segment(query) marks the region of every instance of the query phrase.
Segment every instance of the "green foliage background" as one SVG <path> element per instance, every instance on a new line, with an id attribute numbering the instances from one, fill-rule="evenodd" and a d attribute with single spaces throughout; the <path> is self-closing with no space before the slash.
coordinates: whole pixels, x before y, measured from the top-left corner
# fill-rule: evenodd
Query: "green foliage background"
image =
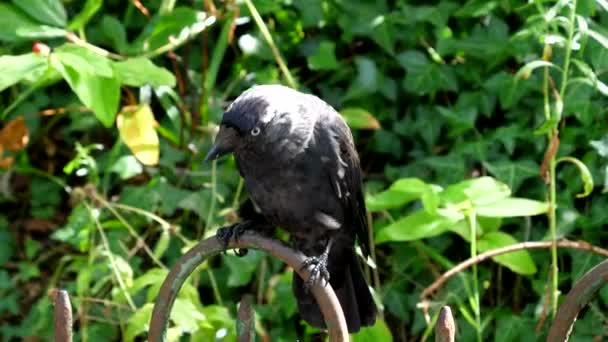
<path id="1" fill-rule="evenodd" d="M 0 174 L 0 336 L 5 340 L 52 337 L 52 306 L 46 292 L 55 287 L 69 290 L 75 309 L 75 338 L 84 341 L 136 340 L 144 337 L 155 297 L 168 268 L 194 243 L 215 233 L 216 229 L 253 213 L 232 160 L 202 164 L 224 105 L 253 84 L 284 83 L 318 95 L 342 112 L 353 129 L 364 170 L 367 207 L 372 214 L 377 259 L 366 268 L 384 312 L 377 325 L 354 336 L 355 341 L 420 340 L 433 334 L 418 306 L 421 292 L 442 273 L 472 255 L 518 242 L 565 238 L 608 246 L 607 178 L 608 138 L 608 3 L 602 0 L 518 1 L 392 1 L 300 0 L 218 1 L 18 0 L 0 2 L 0 123 L 24 119 L 28 130 L 26 148 L 7 149 L 9 132 L 0 138 L 2 158 L 13 157 Z M 554 310 L 553 287 L 565 294 L 585 272 L 605 258 L 583 250 L 528 250 L 500 256 L 459 273 L 431 298 L 429 313 L 433 319 L 443 303 L 451 306 L 457 318 L 459 340 L 527 341 L 544 339 Z M 252 250 L 244 259 L 229 253 L 204 264 L 184 287 L 173 309 L 169 340 L 235 340 L 235 307 L 244 293 L 254 294 L 258 340 L 286 341 L 311 340 L 320 333 L 300 322 L 291 292 L 291 270 L 261 253 Z M 137 160 L 116 127 L 117 115 L 126 106 L 148 105 L 159 125 L 147 120 L 135 124 L 159 136 L 160 159 L 158 165 L 144 166 Z M 608 291 L 606 287 L 578 319 L 572 341 L 608 338 Z"/>

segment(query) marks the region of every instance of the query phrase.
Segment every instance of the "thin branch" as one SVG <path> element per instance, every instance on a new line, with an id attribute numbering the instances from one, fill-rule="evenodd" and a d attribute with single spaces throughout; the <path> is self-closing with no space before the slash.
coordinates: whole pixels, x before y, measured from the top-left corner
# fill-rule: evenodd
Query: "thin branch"
<path id="1" fill-rule="evenodd" d="M 171 309 L 180 289 L 190 274 L 203 262 L 209 257 L 225 251 L 223 245 L 215 235 L 200 242 L 180 258 L 172 268 L 163 284 L 156 299 L 150 323 L 148 341 L 153 342 L 164 341 Z M 304 279 L 308 279 L 310 271 L 306 268 L 302 269 L 301 266 L 306 258 L 304 254 L 289 247 L 277 240 L 264 237 L 251 231 L 246 231 L 236 242 L 232 238 L 228 245 L 228 249 L 237 249 L 250 248 L 262 250 L 286 263 L 291 267 Z M 326 326 L 329 332 L 329 338 L 330 342 L 348 341 L 348 332 L 343 312 L 339 302 L 333 290 L 330 285 L 316 283 L 311 289 L 311 293 L 315 298 L 325 319 Z"/>
<path id="2" fill-rule="evenodd" d="M 270 48 L 282 73 L 283 73 L 289 86 L 292 88 L 297 89 L 297 85 L 279 52 L 267 27 L 251 0 L 245 0 L 245 2 L 252 15 L 253 18 Z"/>
<path id="3" fill-rule="evenodd" d="M 553 245 L 553 241 L 537 241 L 535 242 L 524 242 L 500 248 L 487 251 L 478 255 L 474 258 L 470 258 L 460 263 L 444 273 L 429 286 L 423 290 L 420 296 L 421 298 L 421 302 L 426 302 L 427 297 L 436 291 L 451 277 L 467 268 L 493 257 L 499 255 L 527 249 L 548 249 Z M 567 248 L 587 251 L 608 257 L 608 250 L 592 245 L 584 241 L 573 241 L 564 239 L 556 241 L 556 245 L 561 248 Z M 422 305 L 423 309 L 426 305 Z"/>

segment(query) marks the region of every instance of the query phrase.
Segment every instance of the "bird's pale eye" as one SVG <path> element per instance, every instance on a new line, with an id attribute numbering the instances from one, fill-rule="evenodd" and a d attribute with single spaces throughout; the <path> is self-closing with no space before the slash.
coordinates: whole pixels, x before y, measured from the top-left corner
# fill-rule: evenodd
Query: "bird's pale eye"
<path id="1" fill-rule="evenodd" d="M 251 135 L 255 136 L 259 135 L 261 130 L 260 129 L 260 128 L 256 126 L 257 127 L 254 127 L 251 131 Z"/>

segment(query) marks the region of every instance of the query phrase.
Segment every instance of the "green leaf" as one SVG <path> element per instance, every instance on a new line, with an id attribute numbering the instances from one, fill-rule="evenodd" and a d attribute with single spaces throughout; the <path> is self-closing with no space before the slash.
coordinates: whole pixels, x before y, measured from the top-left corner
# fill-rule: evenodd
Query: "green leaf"
<path id="1" fill-rule="evenodd" d="M 193 38 L 215 22 L 215 17 L 209 16 L 205 13 L 200 11 L 196 11 L 191 8 L 185 7 L 178 7 L 166 15 L 161 15 L 159 19 L 151 22 L 142 32 L 143 32 L 135 41 L 130 49 L 132 54 L 140 54 L 146 51 L 154 51 L 162 47 L 168 50 L 173 50 L 188 40 Z"/>
<path id="2" fill-rule="evenodd" d="M 338 68 L 339 63 L 335 55 L 335 43 L 328 41 L 322 41 L 319 45 L 316 52 L 312 55 L 307 58 L 309 68 L 312 70 L 333 70 Z"/>
<path id="3" fill-rule="evenodd" d="M 594 185 L 592 176 L 587 166 L 578 159 L 573 157 L 563 157 L 558 159 L 556 164 L 559 164 L 561 162 L 569 162 L 573 164 L 578 168 L 581 179 L 583 181 L 584 189 L 583 193 L 577 194 L 575 197 L 580 198 L 588 196 L 593 190 Z"/>
<path id="4" fill-rule="evenodd" d="M 37 54 L 31 53 L 15 56 L 0 56 L 0 76 L 0 91 L 5 89 L 35 73 L 39 73 L 47 68 L 47 58 Z"/>
<path id="5" fill-rule="evenodd" d="M 400 207 L 408 203 L 421 197 L 425 193 L 432 190 L 428 184 L 417 178 L 404 178 L 396 181 L 386 190 L 376 194 L 367 196 L 366 199 L 366 205 L 367 209 L 373 212 Z"/>
<path id="6" fill-rule="evenodd" d="M 0 245 L 4 247 L 0 249 L 0 264 L 4 265 L 8 261 L 13 257 L 15 250 L 15 240 L 13 236 L 8 229 L 8 223 L 4 217 L 5 216 L 0 216 Z"/>
<path id="7" fill-rule="evenodd" d="M 602 140 L 591 140 L 590 144 L 597 152 L 601 157 L 608 157 L 608 134 L 606 134 L 600 139 Z"/>
<path id="8" fill-rule="evenodd" d="M 174 87 L 176 83 L 174 75 L 165 68 L 156 66 L 152 61 L 146 58 L 138 57 L 140 58 L 131 58 L 124 61 L 116 62 L 113 63 L 113 68 L 121 83 L 136 87 L 140 87 L 148 83 L 155 87 L 164 86 Z"/>
<path id="9" fill-rule="evenodd" d="M 103 0 L 87 0 L 85 4 L 83 9 L 74 17 L 70 23 L 68 28 L 73 31 L 77 31 L 83 28 L 98 11 L 103 3 Z"/>
<path id="10" fill-rule="evenodd" d="M 111 41 L 114 49 L 120 52 L 124 52 L 128 46 L 126 31 L 123 23 L 114 17 L 108 15 L 104 15 L 101 21 L 101 28 L 106 38 Z"/>
<path id="11" fill-rule="evenodd" d="M 479 216 L 492 217 L 512 217 L 531 216 L 545 214 L 548 210 L 548 206 L 546 202 L 539 201 L 522 198 L 509 197 L 498 201 L 483 205 L 476 206 L 476 212 Z"/>
<path id="12" fill-rule="evenodd" d="M 146 303 L 134 313 L 126 321 L 127 325 L 124 337 L 124 341 L 129 342 L 134 341 L 136 336 L 148 330 L 154 304 L 152 303 Z"/>
<path id="13" fill-rule="evenodd" d="M 67 22 L 67 16 L 61 0 L 12 0 L 13 4 L 18 7 L 30 16 L 38 21 L 38 22 L 59 27 L 65 27 Z"/>
<path id="14" fill-rule="evenodd" d="M 356 77 L 344 96 L 344 100 L 352 99 L 373 93 L 378 90 L 380 77 L 377 65 L 375 61 L 366 57 L 356 57 L 355 60 L 356 69 L 357 69 Z"/>
<path id="15" fill-rule="evenodd" d="M 137 160 L 135 156 L 131 155 L 126 155 L 119 158 L 111 167 L 109 171 L 113 172 L 118 174 L 121 180 L 125 180 L 140 174 L 143 172 L 143 168 L 141 164 Z"/>
<path id="16" fill-rule="evenodd" d="M 494 1 L 480 0 L 469 0 L 453 14 L 456 17 L 477 17 L 486 16 L 492 12 L 498 5 L 498 2 Z"/>
<path id="17" fill-rule="evenodd" d="M 403 82 L 404 88 L 408 91 L 415 94 L 421 94 L 434 93 L 440 90 L 458 91 L 458 87 L 457 80 L 451 68 L 446 65 L 440 65 L 432 62 L 422 53 L 418 51 L 407 51 L 397 56 L 397 59 L 401 66 L 407 70 L 406 77 Z"/>
<path id="18" fill-rule="evenodd" d="M 491 259 L 517 273 L 527 275 L 535 274 L 537 269 L 528 251 L 523 250 L 513 252 L 496 256 Z M 484 252 L 518 243 L 511 235 L 498 231 L 485 234 L 477 241 L 477 246 L 480 252 Z"/>
<path id="19" fill-rule="evenodd" d="M 0 3 L 0 21 L 3 25 L 3 28 L 0 32 L 0 41 L 5 41 L 10 42 L 19 41 L 27 39 L 27 38 L 20 34 L 23 33 L 41 31 L 43 26 L 36 22 L 30 17 L 25 14 L 19 9 L 8 3 Z"/>
<path id="20" fill-rule="evenodd" d="M 51 64 L 55 70 L 59 72 L 67 82 L 83 104 L 92 110 L 95 115 L 106 127 L 110 127 L 114 122 L 115 117 L 117 113 L 120 95 L 120 85 L 117 79 L 112 76 L 112 70 L 109 65 L 104 62 L 97 56 L 88 61 L 86 57 L 89 54 L 81 54 L 65 51 L 65 53 L 54 53 L 50 55 Z M 109 76 L 105 76 L 106 72 Z"/>
<path id="21" fill-rule="evenodd" d="M 450 186 L 440 193 L 440 198 L 443 203 L 450 203 L 456 205 L 468 200 L 472 202 L 474 206 L 486 205 L 498 201 L 507 197 L 511 194 L 511 192 L 507 185 L 491 177 L 486 176 L 463 181 Z"/>
<path id="22" fill-rule="evenodd" d="M 368 129 L 375 130 L 380 128 L 380 124 L 372 114 L 366 110 L 361 108 L 349 107 L 351 108 L 343 108 L 340 113 L 347 123 L 352 129 Z"/>
<path id="23" fill-rule="evenodd" d="M 22 27 L 18 27 L 16 31 L 17 36 L 22 37 L 29 40 L 42 39 L 57 38 L 66 36 L 66 30 L 45 25 L 43 25 L 29 27 L 28 26 Z"/>
<path id="24" fill-rule="evenodd" d="M 114 72 L 112 68 L 112 63 L 109 59 L 94 52 L 86 48 L 71 43 L 67 43 L 56 49 L 52 55 L 56 56 L 64 65 L 69 66 L 79 72 L 106 77 L 114 77 Z"/>
<path id="25" fill-rule="evenodd" d="M 200 311 L 197 308 L 191 301 L 180 298 L 176 298 L 173 309 L 170 315 L 171 319 L 176 326 L 180 327 L 183 331 L 188 333 L 192 333 L 198 330 L 200 322 L 206 320 L 206 316 Z"/>
<path id="26" fill-rule="evenodd" d="M 393 241 L 411 241 L 436 236 L 448 230 L 451 225 L 455 224 L 457 220 L 436 214 L 430 213 L 424 210 L 419 210 L 411 214 L 403 217 L 383 228 L 379 230 L 375 240 L 377 244 Z"/>
<path id="27" fill-rule="evenodd" d="M 384 321 L 379 319 L 373 326 L 367 327 L 362 328 L 357 334 L 352 335 L 352 342 L 377 342 L 381 341 L 384 342 L 389 342 L 393 341 L 392 335 L 389 329 Z"/>
<path id="28" fill-rule="evenodd" d="M 257 266 L 263 256 L 262 252 L 251 251 L 244 257 L 239 257 L 229 254 L 224 256 L 224 262 L 228 265 L 230 272 L 227 283 L 228 286 L 233 287 L 244 286 L 250 282 L 257 268 Z"/>

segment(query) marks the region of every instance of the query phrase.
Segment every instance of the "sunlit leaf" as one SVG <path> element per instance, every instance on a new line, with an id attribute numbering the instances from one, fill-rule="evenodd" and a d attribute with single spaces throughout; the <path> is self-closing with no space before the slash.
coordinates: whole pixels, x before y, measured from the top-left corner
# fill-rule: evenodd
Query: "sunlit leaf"
<path id="1" fill-rule="evenodd" d="M 165 86 L 174 87 L 176 82 L 174 75 L 165 68 L 157 66 L 148 59 L 139 57 L 137 58 L 130 58 L 124 61 L 116 62 L 112 65 L 116 75 L 120 80 L 121 83 L 136 87 L 140 87 L 148 83 L 154 87 Z"/>
<path id="2" fill-rule="evenodd" d="M 401 218 L 381 229 L 378 233 L 375 240 L 376 243 L 381 243 L 395 241 L 409 241 L 422 239 L 438 235 L 448 230 L 450 226 L 456 223 L 456 220 L 436 214 L 432 214 L 424 210 L 419 210 L 414 213 Z"/>
<path id="3" fill-rule="evenodd" d="M 365 327 L 361 329 L 357 334 L 352 335 L 352 341 L 355 342 L 389 342 L 393 341 L 392 335 L 384 320 L 378 319 L 374 325 L 369 327 Z"/>
<path id="4" fill-rule="evenodd" d="M 431 186 L 417 178 L 404 178 L 396 181 L 386 190 L 376 194 L 367 196 L 366 201 L 366 205 L 367 209 L 373 212 L 389 209 L 396 208 L 406 204 L 409 202 L 419 198 L 428 191 L 432 191 Z"/>
<path id="5" fill-rule="evenodd" d="M 108 60 L 104 57 L 95 54 L 85 49 L 72 46 L 64 45 L 62 49 L 50 55 L 51 64 L 55 70 L 59 72 L 67 82 L 83 104 L 91 109 L 98 119 L 107 127 L 113 124 L 118 109 L 120 90 L 118 80 L 114 77 L 112 69 Z"/>
<path id="6" fill-rule="evenodd" d="M 127 323 L 125 333 L 123 338 L 125 342 L 130 342 L 134 341 L 136 336 L 148 330 L 149 330 L 149 324 L 153 309 L 154 305 L 153 303 L 146 303 L 135 312 L 129 318 L 126 322 Z"/>
<path id="7" fill-rule="evenodd" d="M 545 202 L 538 201 L 522 198 L 518 198 L 508 197 L 510 198 L 505 198 L 498 201 L 483 205 L 476 206 L 476 211 L 479 216 L 492 217 L 510 217 L 531 216 L 543 214 L 548 211 L 548 204 Z"/>
<path id="8" fill-rule="evenodd" d="M 503 265 L 517 273 L 527 275 L 537 273 L 537 268 L 527 250 L 522 250 L 496 256 L 492 258 L 496 262 Z M 495 231 L 483 235 L 477 242 L 477 246 L 480 252 L 484 252 L 518 243 L 518 241 L 510 235 L 502 232 Z"/>
<path id="9" fill-rule="evenodd" d="M 440 194 L 441 201 L 445 203 L 458 204 L 466 200 L 470 200 L 474 206 L 484 205 L 498 201 L 507 197 L 511 194 L 511 192 L 507 185 L 491 177 L 486 176 L 467 180 L 451 185 L 442 192 Z"/>
<path id="10" fill-rule="evenodd" d="M 126 107 L 118 115 L 116 121 L 121 138 L 140 162 L 145 165 L 156 165 L 159 160 L 159 139 L 155 129 L 156 122 L 154 118 L 153 114 L 149 105 L 141 105 L 134 108 L 132 106 Z"/>
<path id="11" fill-rule="evenodd" d="M 1 91 L 14 84 L 24 79 L 30 75 L 41 71 L 47 68 L 47 59 L 39 54 L 29 53 L 24 55 L 12 56 L 0 56 L 0 91 Z"/>
<path id="12" fill-rule="evenodd" d="M 319 45 L 316 52 L 312 55 L 307 58 L 308 63 L 310 70 L 332 70 L 338 68 L 339 64 L 336 58 L 335 53 L 335 43 L 328 41 L 322 41 Z"/>
<path id="13" fill-rule="evenodd" d="M 352 108 L 345 108 L 340 111 L 340 113 L 348 124 L 352 129 L 368 129 L 375 130 L 380 128 L 379 122 L 375 119 L 373 115 L 367 111 L 361 108 Z"/>

